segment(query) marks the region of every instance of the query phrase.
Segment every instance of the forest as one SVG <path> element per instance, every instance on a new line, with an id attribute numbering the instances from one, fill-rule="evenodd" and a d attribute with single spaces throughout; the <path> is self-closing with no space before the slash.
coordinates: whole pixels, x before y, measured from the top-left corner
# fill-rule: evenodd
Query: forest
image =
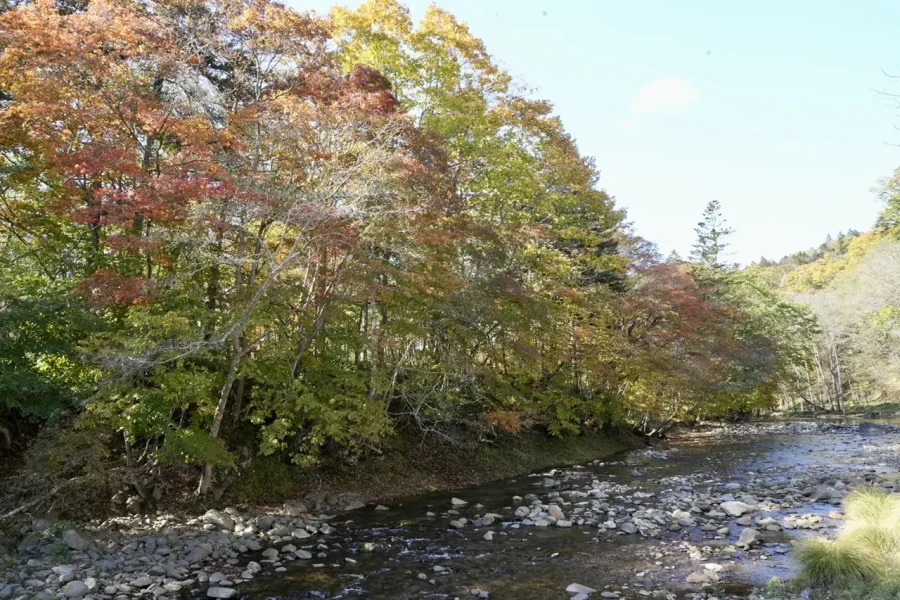
<path id="1" fill-rule="evenodd" d="M 269 0 L 6 0 L 0 19 L 0 450 L 9 458 L 57 444 L 66 476 L 79 475 L 94 458 L 103 466 L 179 465 L 193 470 L 198 494 L 207 493 L 219 470 L 235 469 L 248 456 L 260 455 L 311 469 L 323 460 L 356 461 L 377 453 L 385 440 L 399 437 L 461 449 L 530 431 L 563 438 L 612 427 L 656 435 L 678 422 L 741 417 L 777 410 L 844 410 L 848 405 L 889 401 L 899 384 L 895 338 L 900 314 L 900 279 L 892 278 L 899 253 L 900 176 L 882 184 L 886 210 L 873 231 L 839 236 L 815 250 L 742 268 L 729 262 L 727 205 L 710 198 L 690 257 L 662 257 L 652 242 L 641 238 L 547 101 L 535 98 L 493 60 L 482 42 L 451 14 L 433 5 L 418 23 L 398 0 L 373 0 L 325 15 L 301 13 Z"/>

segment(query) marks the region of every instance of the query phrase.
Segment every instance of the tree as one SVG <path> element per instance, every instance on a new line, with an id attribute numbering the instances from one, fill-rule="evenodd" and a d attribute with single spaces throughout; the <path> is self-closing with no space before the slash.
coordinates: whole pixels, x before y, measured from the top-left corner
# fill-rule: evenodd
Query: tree
<path id="1" fill-rule="evenodd" d="M 721 212 L 721 206 L 718 200 L 710 201 L 704 210 L 702 219 L 695 229 L 697 240 L 693 246 L 691 254 L 692 260 L 714 271 L 720 271 L 727 268 L 728 264 L 724 262 L 728 245 L 727 237 L 733 233 L 733 229 L 729 228 Z"/>

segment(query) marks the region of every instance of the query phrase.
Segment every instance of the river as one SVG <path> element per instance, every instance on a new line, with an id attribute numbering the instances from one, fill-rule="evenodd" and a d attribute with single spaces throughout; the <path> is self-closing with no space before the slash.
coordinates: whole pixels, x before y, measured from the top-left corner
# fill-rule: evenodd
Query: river
<path id="1" fill-rule="evenodd" d="M 285 561 L 240 589 L 247 598 L 302 598 L 441 599 L 487 597 L 497 600 L 535 600 L 572 598 L 566 587 L 576 584 L 597 590 L 590 598 L 742 598 L 774 577 L 786 579 L 792 575 L 791 541 L 816 533 L 828 532 L 840 524 L 840 496 L 853 486 L 873 483 L 892 490 L 900 464 L 900 428 L 887 424 L 776 423 L 703 428 L 679 433 L 662 445 L 587 464 L 566 467 L 452 492 L 415 496 L 378 507 L 370 506 L 333 519 L 334 534 L 302 547 L 314 555 L 310 560 Z M 741 519 L 723 514 L 718 506 L 723 502 L 744 500 L 754 508 Z M 743 549 L 734 545 L 747 525 L 759 532 L 760 540 Z M 550 508 L 567 524 L 543 517 Z M 531 510 L 530 517 L 516 517 L 517 508 Z M 495 515 L 493 523 L 484 526 L 479 517 Z M 454 507 L 454 497 L 468 504 Z"/>

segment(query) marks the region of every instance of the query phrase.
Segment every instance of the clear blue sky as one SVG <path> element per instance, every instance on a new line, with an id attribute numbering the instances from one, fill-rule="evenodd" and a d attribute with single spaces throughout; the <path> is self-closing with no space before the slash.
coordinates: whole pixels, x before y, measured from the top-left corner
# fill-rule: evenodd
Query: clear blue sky
<path id="1" fill-rule="evenodd" d="M 500 65 L 552 103 L 584 153 L 596 158 L 602 185 L 626 209 L 639 234 L 657 243 L 663 251 L 689 252 L 703 205 L 714 198 L 720 200 L 730 225 L 737 230 L 732 242 L 733 260 L 747 263 L 764 254 L 771 259 L 821 243 L 828 233 L 870 228 L 880 207 L 870 189 L 900 163 L 900 118 L 894 102 L 875 90 L 900 91 L 900 81 L 891 81 L 881 70 L 900 74 L 900 1 L 791 1 L 478 0 L 440 0 L 436 3 L 467 23 Z M 294 8 L 326 11 L 334 3 L 326 0 L 287 0 Z M 414 18 L 420 17 L 431 1 L 407 0 Z M 358 0 L 337 2 L 354 7 Z"/>

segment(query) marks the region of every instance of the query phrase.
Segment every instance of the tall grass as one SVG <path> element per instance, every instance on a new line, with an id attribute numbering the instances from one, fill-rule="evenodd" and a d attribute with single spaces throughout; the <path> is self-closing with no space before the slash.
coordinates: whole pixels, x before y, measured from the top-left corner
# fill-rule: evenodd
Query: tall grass
<path id="1" fill-rule="evenodd" d="M 800 545 L 796 557 L 801 566 L 801 576 L 809 585 L 846 589 L 867 586 L 875 587 L 895 584 L 900 565 L 900 495 L 889 494 L 869 488 L 862 488 L 851 493 L 845 500 L 845 524 L 835 539 L 820 537 L 807 540 Z"/>
<path id="2" fill-rule="evenodd" d="M 820 537 L 808 540 L 798 549 L 797 558 L 803 568 L 803 576 L 807 583 L 816 586 L 855 585 L 877 579 L 882 566 L 878 557 L 866 549 L 841 539 L 835 540 Z"/>

